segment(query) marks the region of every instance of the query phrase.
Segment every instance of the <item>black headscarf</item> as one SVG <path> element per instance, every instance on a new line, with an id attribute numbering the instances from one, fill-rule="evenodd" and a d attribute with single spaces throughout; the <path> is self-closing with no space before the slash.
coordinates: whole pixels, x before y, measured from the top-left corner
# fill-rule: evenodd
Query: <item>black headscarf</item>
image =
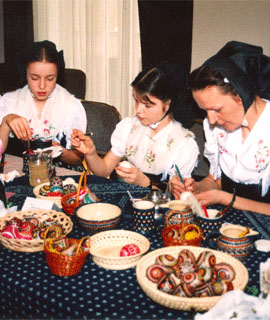
<path id="1" fill-rule="evenodd" d="M 164 72 L 166 81 L 172 86 L 176 88 L 178 92 L 177 96 L 175 98 L 171 103 L 169 109 L 166 114 L 172 113 L 174 119 L 180 122 L 186 128 L 190 128 L 193 123 L 195 119 L 195 103 L 188 85 L 188 73 L 184 67 L 166 62 L 162 62 L 157 66 Z"/>
<path id="2" fill-rule="evenodd" d="M 261 47 L 256 46 L 245 43 L 235 41 L 231 41 L 226 44 L 218 53 L 206 61 L 204 65 L 209 67 L 217 71 L 229 81 L 235 89 L 241 98 L 245 111 L 250 107 L 254 100 L 255 95 L 262 97 L 260 98 L 270 99 L 270 58 L 264 55 Z"/>

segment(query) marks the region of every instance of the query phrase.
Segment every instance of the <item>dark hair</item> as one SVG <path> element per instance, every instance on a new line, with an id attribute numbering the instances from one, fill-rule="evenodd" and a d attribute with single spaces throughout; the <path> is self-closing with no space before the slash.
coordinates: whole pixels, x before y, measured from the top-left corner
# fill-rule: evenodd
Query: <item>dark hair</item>
<path id="1" fill-rule="evenodd" d="M 29 64 L 33 62 L 41 62 L 45 60 L 50 63 L 54 63 L 57 67 L 58 74 L 57 78 L 57 82 L 62 82 L 63 75 L 65 66 L 63 55 L 63 50 L 58 52 L 54 43 L 46 40 L 44 41 L 31 43 L 31 44 L 23 48 L 23 49 L 18 55 L 17 62 L 17 66 L 20 78 L 20 85 L 22 86 L 27 83 L 26 76 L 26 71 Z"/>
<path id="2" fill-rule="evenodd" d="M 202 66 L 196 69 L 190 74 L 189 83 L 191 91 L 201 90 L 204 89 L 209 86 L 215 86 L 219 87 L 222 93 L 226 94 L 230 94 L 234 96 L 237 96 L 238 94 L 236 90 L 232 85 L 231 83 L 228 83 L 224 81 L 224 76 L 221 75 L 221 73 L 207 66 L 203 65 Z"/>
<path id="3" fill-rule="evenodd" d="M 147 93 L 159 99 L 164 103 L 171 99 L 169 113 L 171 113 L 174 119 L 182 123 L 183 127 L 189 128 L 192 124 L 195 118 L 194 107 L 194 102 L 191 93 L 188 89 L 188 73 L 183 67 L 174 65 L 166 62 L 164 62 L 156 66 L 143 70 L 136 77 L 130 85 L 140 94 L 143 99 L 148 100 Z"/>

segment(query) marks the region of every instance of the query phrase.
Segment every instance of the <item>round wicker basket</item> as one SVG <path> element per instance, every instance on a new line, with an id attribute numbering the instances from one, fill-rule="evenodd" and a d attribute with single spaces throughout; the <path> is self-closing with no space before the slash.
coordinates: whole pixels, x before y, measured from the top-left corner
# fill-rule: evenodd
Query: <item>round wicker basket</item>
<path id="1" fill-rule="evenodd" d="M 138 263 L 136 269 L 136 274 L 138 282 L 142 289 L 151 299 L 160 304 L 167 307 L 182 310 L 189 310 L 194 309 L 197 311 L 206 311 L 213 307 L 222 296 L 195 298 L 183 298 L 165 293 L 157 289 L 157 284 L 150 281 L 146 275 L 146 271 L 149 266 L 155 263 L 155 259 L 162 254 L 168 254 L 177 257 L 179 252 L 184 249 L 192 251 L 197 259 L 200 253 L 206 250 L 213 252 L 216 258 L 217 263 L 224 262 L 228 263 L 234 268 L 236 275 L 233 281 L 234 289 L 244 290 L 248 282 L 248 272 L 245 266 L 238 260 L 228 254 L 207 248 L 188 246 L 174 246 L 170 247 L 167 247 L 155 250 L 142 257 Z"/>
<path id="2" fill-rule="evenodd" d="M 50 240 L 54 242 L 54 239 L 47 240 L 45 234 L 44 247 L 44 251 L 46 255 L 46 260 L 49 267 L 52 273 L 56 275 L 63 276 L 70 276 L 78 274 L 83 266 L 85 262 L 87 254 L 88 256 L 90 241 L 88 245 L 82 244 L 86 240 L 90 238 L 86 236 L 81 239 L 67 238 L 68 245 L 76 244 L 77 246 L 76 253 L 72 256 L 68 256 L 58 253 L 52 252 L 48 244 Z M 79 251 L 81 247 L 88 250 L 81 252 Z"/>
<path id="3" fill-rule="evenodd" d="M 109 231 L 100 232 L 90 237 L 91 243 L 90 253 L 93 257 L 93 261 L 98 265 L 106 269 L 118 270 L 127 269 L 135 266 L 141 257 L 148 251 L 150 247 L 150 243 L 148 239 L 142 235 L 138 233 L 130 231 L 122 230 L 113 230 Z M 140 249 L 140 253 L 130 256 L 120 257 L 120 252 L 121 248 L 128 244 L 136 244 Z"/>
<path id="4" fill-rule="evenodd" d="M 29 216 L 38 218 L 42 222 L 48 219 L 51 219 L 62 226 L 64 235 L 66 235 L 70 233 L 73 227 L 73 224 L 70 218 L 64 213 L 53 210 L 31 209 L 31 210 L 15 212 L 6 215 L 2 218 L 0 218 L 0 230 L 4 229 L 5 222 L 10 220 L 14 218 L 22 219 Z M 10 239 L 3 237 L 0 233 L 0 241 L 3 246 L 14 251 L 27 252 L 32 252 L 43 251 L 44 247 L 44 239 L 27 240 L 15 239 Z"/>
<path id="5" fill-rule="evenodd" d="M 176 211 L 173 210 L 167 215 L 166 220 L 165 226 L 163 229 L 161 234 L 162 236 L 164 246 L 177 246 L 181 245 L 200 246 L 203 238 L 203 234 L 201 229 L 197 225 L 184 223 L 183 213 Z M 174 215 L 178 215 L 179 214 L 183 215 L 182 216 L 182 224 L 170 224 L 170 220 Z M 189 232 L 194 232 L 195 236 L 194 238 L 189 239 L 185 239 L 185 235 Z"/>
<path id="6" fill-rule="evenodd" d="M 35 196 L 35 197 L 40 199 L 53 201 L 61 210 L 62 206 L 61 201 L 62 197 L 49 197 L 43 196 L 39 194 L 40 188 L 44 186 L 45 185 L 49 185 L 49 183 L 44 183 L 39 185 L 35 187 L 34 186 L 33 192 Z M 75 187 L 78 188 L 78 184 L 76 183 L 74 183 Z M 63 185 L 67 184 L 64 180 Z"/>

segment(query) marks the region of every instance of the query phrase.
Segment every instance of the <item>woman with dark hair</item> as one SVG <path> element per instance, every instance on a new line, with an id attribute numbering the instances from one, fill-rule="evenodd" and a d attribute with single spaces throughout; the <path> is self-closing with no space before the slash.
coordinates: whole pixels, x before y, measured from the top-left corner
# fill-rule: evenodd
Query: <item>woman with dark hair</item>
<path id="1" fill-rule="evenodd" d="M 153 185 L 162 189 L 166 187 L 165 183 L 171 175 L 175 174 L 175 164 L 185 177 L 190 177 L 196 164 L 199 151 L 192 132 L 184 128 L 181 123 L 175 120 L 183 120 L 185 125 L 191 125 L 192 119 L 191 106 L 186 103 L 192 103 L 187 91 L 188 77 L 187 73 L 183 68 L 165 63 L 160 65 L 140 72 L 131 85 L 136 106 L 136 116 L 123 119 L 117 126 L 111 137 L 112 148 L 103 159 L 98 156 L 93 141 L 78 130 L 73 130 L 72 141 L 73 147 L 83 153 L 90 169 L 94 174 L 107 177 L 116 168 L 117 173 L 125 182 L 147 187 Z M 123 157 L 129 161 L 128 167 L 118 165 Z"/>
<path id="2" fill-rule="evenodd" d="M 77 128 L 85 132 L 86 128 L 86 113 L 80 101 L 73 96 L 65 89 L 56 83 L 58 78 L 63 72 L 65 65 L 63 57 L 63 51 L 58 52 L 54 43 L 47 41 L 33 43 L 23 49 L 19 56 L 17 61 L 23 87 L 15 91 L 7 93 L 0 99 L 0 119 L 1 123 L 0 130 L 1 136 L 5 146 L 8 144 L 8 135 L 14 136 L 22 141 L 31 140 L 31 149 L 50 147 L 52 145 L 62 145 L 63 153 L 62 151 L 61 160 L 70 164 L 81 164 L 82 156 L 77 150 L 71 150 L 71 145 L 70 138 L 73 128 Z"/>
<path id="3" fill-rule="evenodd" d="M 207 112 L 207 117 L 204 121 L 204 129 L 206 140 L 204 154 L 210 163 L 209 175 L 203 180 L 196 182 L 192 179 L 186 179 L 184 185 L 176 176 L 171 182 L 171 188 L 175 198 L 179 198 L 181 193 L 186 190 L 194 192 L 201 204 L 208 205 L 218 203 L 226 206 L 230 205 L 237 209 L 251 211 L 270 215 L 270 128 L 269 124 L 270 114 L 270 85 L 270 58 L 262 54 L 262 48 L 244 43 L 232 41 L 228 43 L 214 56 L 208 60 L 200 67 L 192 72 L 190 78 L 190 84 L 193 96 L 199 107 Z"/>

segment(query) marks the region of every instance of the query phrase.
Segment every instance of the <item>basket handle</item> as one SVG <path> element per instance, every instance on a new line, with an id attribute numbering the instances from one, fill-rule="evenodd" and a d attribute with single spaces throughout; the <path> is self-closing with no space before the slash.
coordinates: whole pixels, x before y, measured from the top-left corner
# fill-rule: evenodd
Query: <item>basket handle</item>
<path id="1" fill-rule="evenodd" d="M 194 225 L 187 225 L 184 227 L 183 228 L 181 231 L 181 240 L 184 240 L 184 237 L 186 229 L 188 229 L 192 227 L 192 230 L 196 229 L 196 232 L 197 230 L 199 236 L 201 236 L 201 231 L 199 227 L 197 225 L 193 224 Z"/>
<path id="2" fill-rule="evenodd" d="M 79 199 L 79 193 L 81 189 L 82 185 L 82 181 L 83 183 L 83 187 L 86 187 L 87 178 L 87 174 L 86 171 L 83 171 L 79 179 L 79 181 L 77 191 L 76 198 L 76 202 L 75 202 L 77 206 Z M 84 182 L 83 180 L 84 178 Z"/>
<path id="3" fill-rule="evenodd" d="M 83 243 L 86 239 L 89 239 L 89 247 L 88 245 L 89 249 L 90 252 L 90 243 L 91 241 L 89 236 L 86 236 L 82 238 L 79 243 L 76 250 L 75 255 L 75 256 L 78 255 L 80 249 Z"/>
<path id="4" fill-rule="evenodd" d="M 181 214 L 181 219 L 182 219 L 181 223 L 183 226 L 184 222 L 184 216 L 183 218 L 184 213 L 180 211 L 172 210 L 170 210 L 167 215 L 166 218 L 166 227 L 170 226 L 169 225 L 169 221 L 171 217 L 177 214 Z"/>
<path id="5" fill-rule="evenodd" d="M 44 236 L 44 241 L 45 241 L 50 230 L 54 227 L 56 226 L 54 225 L 52 225 L 46 229 Z M 60 235 L 60 238 L 62 235 L 64 234 Z"/>

